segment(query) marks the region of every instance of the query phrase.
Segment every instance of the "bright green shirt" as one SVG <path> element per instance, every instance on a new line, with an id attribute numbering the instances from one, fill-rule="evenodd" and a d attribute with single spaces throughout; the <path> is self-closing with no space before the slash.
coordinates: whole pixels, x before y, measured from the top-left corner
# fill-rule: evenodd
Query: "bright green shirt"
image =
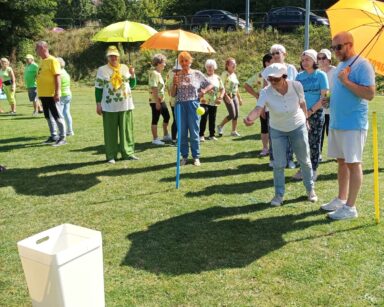
<path id="1" fill-rule="evenodd" d="M 162 101 L 164 100 L 165 92 L 165 84 L 163 79 L 161 73 L 155 70 L 151 70 L 149 73 L 149 79 L 148 83 L 149 87 L 149 102 L 151 103 L 155 103 L 157 102 L 152 100 L 154 100 L 153 93 L 153 88 L 157 88 L 157 92 L 158 96 L 161 100 Z"/>
<path id="2" fill-rule="evenodd" d="M 36 88 L 37 86 L 36 79 L 38 71 L 38 65 L 35 63 L 31 63 L 26 66 L 24 70 L 24 83 L 26 88 Z"/>
<path id="3" fill-rule="evenodd" d="M 5 70 L 0 69 L 0 80 L 1 78 L 3 82 L 6 81 L 11 80 L 11 76 L 12 68 L 8 66 Z"/>
<path id="4" fill-rule="evenodd" d="M 225 88 L 225 90 L 227 94 L 236 95 L 237 91 L 238 93 L 239 81 L 235 73 L 231 73 L 230 75 L 227 71 L 224 71 L 222 74 L 221 78 Z"/>
<path id="5" fill-rule="evenodd" d="M 70 77 L 66 70 L 63 68 L 62 67 L 60 75 L 61 77 L 61 96 L 65 97 L 66 96 L 71 96 L 70 83 Z"/>

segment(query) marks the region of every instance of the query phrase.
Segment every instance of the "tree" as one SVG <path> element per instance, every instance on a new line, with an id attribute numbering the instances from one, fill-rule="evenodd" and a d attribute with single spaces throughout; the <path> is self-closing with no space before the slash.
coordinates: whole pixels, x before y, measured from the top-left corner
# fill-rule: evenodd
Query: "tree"
<path id="1" fill-rule="evenodd" d="M 120 21 L 126 20 L 126 5 L 124 0 L 104 0 L 101 4 L 97 6 L 97 16 L 101 21 L 104 25 L 106 25 Z"/>
<path id="2" fill-rule="evenodd" d="M 94 3 L 90 0 L 57 0 L 58 4 L 58 9 L 55 18 L 59 26 L 63 26 L 82 25 L 87 20 L 95 18 L 96 12 L 96 7 Z"/>

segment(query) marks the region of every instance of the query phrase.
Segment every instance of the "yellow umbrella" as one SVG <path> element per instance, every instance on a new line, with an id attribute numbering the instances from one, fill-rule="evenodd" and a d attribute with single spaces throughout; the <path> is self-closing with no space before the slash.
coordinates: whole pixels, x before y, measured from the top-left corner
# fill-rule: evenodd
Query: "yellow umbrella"
<path id="1" fill-rule="evenodd" d="M 171 30 L 159 32 L 155 34 L 142 44 L 141 47 L 143 49 L 163 49 L 168 50 L 187 51 L 196 52 L 211 53 L 215 53 L 215 51 L 209 44 L 205 39 L 198 35 L 190 32 L 185 31 L 178 29 L 180 30 Z"/>
<path id="2" fill-rule="evenodd" d="M 341 0 L 326 11 L 330 22 L 331 32 L 332 36 L 333 36 L 340 32 L 345 31 L 350 32 L 354 38 L 354 47 L 357 53 L 370 61 L 375 70 L 378 74 L 384 75 L 384 62 L 383 58 L 384 52 L 384 39 L 383 35 L 384 27 L 384 3 L 373 0 Z"/>
<path id="3" fill-rule="evenodd" d="M 151 27 L 147 25 L 140 23 L 128 21 L 123 21 L 116 23 L 112 24 L 104 28 L 94 35 L 92 39 L 93 41 L 108 42 L 130 42 L 145 41 L 154 34 L 158 32 Z"/>

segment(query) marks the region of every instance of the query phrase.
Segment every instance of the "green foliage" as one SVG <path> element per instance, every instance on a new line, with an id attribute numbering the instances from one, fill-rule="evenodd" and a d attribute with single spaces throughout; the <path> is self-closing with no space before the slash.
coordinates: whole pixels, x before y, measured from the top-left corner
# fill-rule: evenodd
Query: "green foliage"
<path id="1" fill-rule="evenodd" d="M 148 21 L 150 17 L 161 16 L 165 15 L 168 7 L 170 7 L 176 0 L 144 0 L 134 1 L 126 0 L 127 14 L 127 19 L 130 20 L 146 22 Z"/>
<path id="2" fill-rule="evenodd" d="M 85 21 L 94 18 L 96 14 L 96 7 L 91 0 L 57 0 L 58 4 L 58 9 L 55 18 L 59 19 L 60 25 L 65 25 L 69 26 L 76 25 L 81 25 Z"/>
<path id="3" fill-rule="evenodd" d="M 103 25 L 107 25 L 113 23 L 125 20 L 127 12 L 126 11 L 126 5 L 124 0 L 105 0 L 98 6 L 97 7 L 97 16 L 101 21 Z"/>

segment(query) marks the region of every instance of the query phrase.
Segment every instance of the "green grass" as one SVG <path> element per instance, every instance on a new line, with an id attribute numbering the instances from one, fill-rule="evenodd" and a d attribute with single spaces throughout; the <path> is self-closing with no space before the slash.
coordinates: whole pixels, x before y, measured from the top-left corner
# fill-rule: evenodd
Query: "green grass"
<path id="1" fill-rule="evenodd" d="M 30 306 L 30 300 L 16 245 L 17 241 L 59 224 L 70 223 L 100 230 L 103 236 L 105 292 L 107 306 L 211 306 L 367 306 L 384 306 L 384 232 L 382 224 L 374 225 L 373 188 L 372 130 L 370 130 L 364 158 L 364 184 L 358 200 L 360 218 L 350 221 L 330 222 L 318 209 L 320 204 L 334 198 L 336 191 L 336 164 L 330 160 L 321 164 L 316 189 L 320 199 L 318 204 L 307 203 L 303 185 L 289 179 L 296 170 L 287 170 L 286 204 L 278 209 L 270 207 L 269 202 L 273 195 L 272 173 L 268 166 L 268 158 L 256 158 L 261 146 L 258 124 L 250 128 L 240 125 L 241 138 L 222 137 L 218 142 L 206 142 L 202 144 L 201 167 L 186 166 L 181 168 L 181 185 L 179 190 L 175 190 L 175 146 L 155 147 L 150 144 L 150 113 L 145 92 L 135 92 L 135 134 L 139 161 L 119 161 L 114 165 L 104 164 L 102 120 L 96 115 L 92 88 L 75 88 L 72 109 L 76 136 L 68 138 L 68 145 L 57 148 L 41 145 L 47 136 L 48 128 L 44 118 L 31 118 L 32 109 L 24 93 L 18 93 L 18 117 L 0 115 L 0 163 L 8 166 L 8 171 L 0 175 L 0 289 L 2 306 Z M 371 104 L 370 111 L 377 111 L 379 120 L 379 156 L 383 156 L 383 97 L 378 97 Z M 245 94 L 246 104 L 240 109 L 243 117 L 253 107 L 254 101 Z M 224 116 L 226 110 L 221 106 L 218 113 L 218 121 Z"/>

